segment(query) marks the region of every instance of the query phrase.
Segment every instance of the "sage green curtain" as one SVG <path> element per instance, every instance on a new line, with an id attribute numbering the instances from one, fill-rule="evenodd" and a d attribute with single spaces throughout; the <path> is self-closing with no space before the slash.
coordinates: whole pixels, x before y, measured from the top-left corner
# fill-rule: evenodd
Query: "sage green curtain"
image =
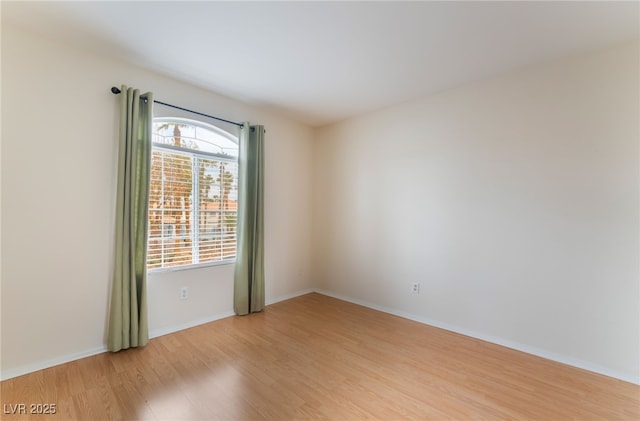
<path id="1" fill-rule="evenodd" d="M 115 258 L 108 332 L 108 350 L 113 351 L 146 345 L 148 341 L 148 323 L 146 295 L 146 265 L 148 218 L 148 206 L 151 148 L 151 135 L 153 98 L 151 93 L 145 93 L 142 98 L 138 90 L 122 86 L 121 91 L 119 145 L 116 212 Z"/>
<path id="2" fill-rule="evenodd" d="M 244 315 L 262 310 L 265 304 L 264 289 L 264 225 L 263 220 L 264 198 L 264 127 L 259 125 L 254 126 L 244 123 L 239 137 L 238 196 L 237 242 L 236 263 L 234 275 L 234 310 L 237 315 Z"/>

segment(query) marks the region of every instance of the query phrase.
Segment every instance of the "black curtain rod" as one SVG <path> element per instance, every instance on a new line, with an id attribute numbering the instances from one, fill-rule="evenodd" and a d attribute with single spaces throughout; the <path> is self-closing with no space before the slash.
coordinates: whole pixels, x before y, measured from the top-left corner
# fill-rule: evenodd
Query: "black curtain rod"
<path id="1" fill-rule="evenodd" d="M 243 124 L 224 119 L 195 111 L 181 107 L 163 102 L 156 100 L 152 102 L 162 105 L 180 110 L 194 114 L 206 117 L 227 123 L 235 125 L 241 128 L 243 127 Z M 116 87 L 112 87 L 110 91 L 114 94 L 120 94 L 121 90 Z"/>

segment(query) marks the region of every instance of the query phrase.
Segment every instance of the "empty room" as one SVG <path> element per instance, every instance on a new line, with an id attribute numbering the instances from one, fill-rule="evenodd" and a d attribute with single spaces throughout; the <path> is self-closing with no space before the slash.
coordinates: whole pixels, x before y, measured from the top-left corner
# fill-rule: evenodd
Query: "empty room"
<path id="1" fill-rule="evenodd" d="M 0 418 L 4 420 L 407 420 L 640 420 L 640 2 L 378 2 L 374 1 L 280 2 L 43 2 L 1 1 L 1 121 Z"/>

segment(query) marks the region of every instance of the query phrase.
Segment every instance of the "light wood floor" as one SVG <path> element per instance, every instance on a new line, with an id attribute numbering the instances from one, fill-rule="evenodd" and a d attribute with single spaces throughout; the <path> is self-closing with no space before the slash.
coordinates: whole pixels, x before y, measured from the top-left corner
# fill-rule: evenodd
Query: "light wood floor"
<path id="1" fill-rule="evenodd" d="M 627 383 L 417 323 L 317 294 L 310 294 L 270 306 L 264 312 L 250 316 L 229 318 L 154 339 L 144 348 L 99 355 L 5 381 L 1 385 L 3 412 L 10 412 L 11 405 L 20 404 L 56 404 L 57 414 L 18 416 L 3 414 L 2 419 L 73 420 L 148 420 L 167 419 L 182 420 L 319 419 L 342 420 L 382 419 L 387 420 L 412 419 L 509 419 L 564 420 L 619 419 L 640 420 L 640 387 Z"/>

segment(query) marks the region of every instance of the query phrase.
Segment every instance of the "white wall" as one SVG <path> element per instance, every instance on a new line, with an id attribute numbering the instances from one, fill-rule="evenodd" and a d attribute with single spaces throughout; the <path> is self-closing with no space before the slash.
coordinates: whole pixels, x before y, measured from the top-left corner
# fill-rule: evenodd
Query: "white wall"
<path id="1" fill-rule="evenodd" d="M 319 129 L 315 145 L 314 272 L 316 285 L 331 294 L 628 380 L 640 382 L 639 193 L 639 44 L 631 44 L 479 82 Z M 421 294 L 411 296 L 410 283 L 421 282 Z"/>
<path id="2" fill-rule="evenodd" d="M 112 262 L 118 99 L 109 92 L 111 86 L 123 83 L 154 92 L 157 99 L 238 121 L 249 121 L 266 126 L 265 242 L 266 300 L 270 302 L 310 288 L 312 130 L 280 116 L 104 57 L 99 52 L 78 50 L 2 23 L 2 343 L 1 366 L 4 378 L 104 349 Z M 150 332 L 159 334 L 232 312 L 232 265 L 149 275 Z M 180 286 L 190 287 L 190 300 L 178 300 Z"/>
<path id="3" fill-rule="evenodd" d="M 266 197 L 266 269 L 268 302 L 316 287 L 328 293 L 634 381 L 640 379 L 638 363 L 640 326 L 638 168 L 638 45 L 629 45 L 474 84 L 317 130 L 315 143 L 312 131 L 280 116 L 104 57 L 98 52 L 78 50 L 2 24 L 2 218 L 1 373 L 4 378 L 104 349 L 111 272 L 116 155 L 117 100 L 108 87 L 122 83 L 153 91 L 158 99 L 229 118 L 264 124 L 267 128 Z M 232 265 L 151 275 L 149 279 L 151 333 L 158 334 L 231 313 Z M 189 286 L 191 299 L 180 302 L 177 292 L 180 286 Z M 408 293 L 411 281 L 423 283 L 420 296 Z"/>

